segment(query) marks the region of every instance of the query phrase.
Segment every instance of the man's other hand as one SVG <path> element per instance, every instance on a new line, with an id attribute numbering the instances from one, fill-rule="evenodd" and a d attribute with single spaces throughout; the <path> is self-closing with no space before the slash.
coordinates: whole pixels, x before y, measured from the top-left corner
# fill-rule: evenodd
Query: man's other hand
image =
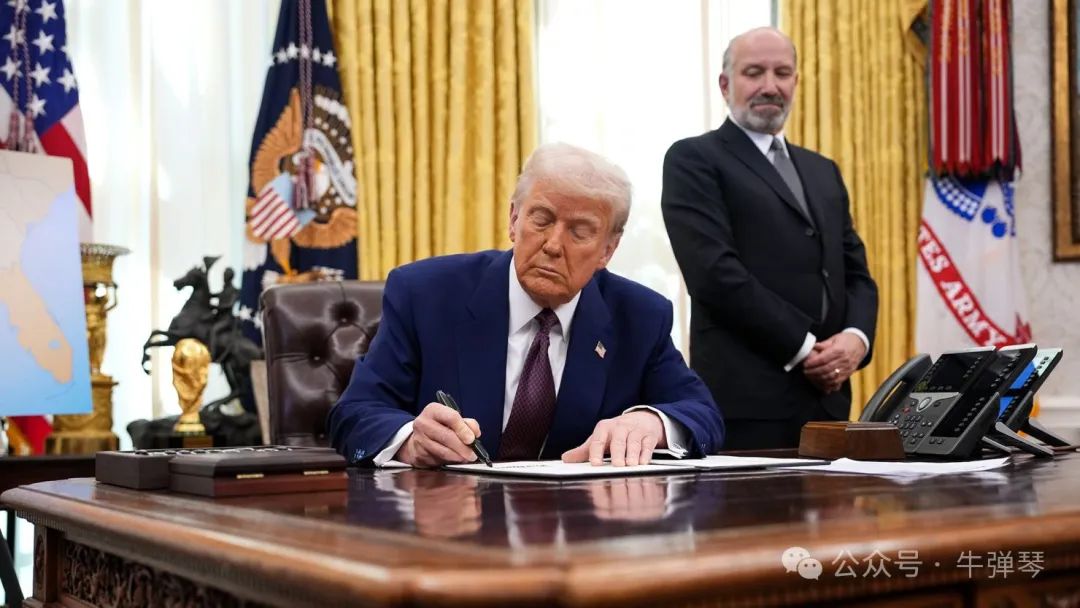
<path id="1" fill-rule="evenodd" d="M 414 420 L 412 433 L 395 455 L 396 460 L 418 467 L 436 467 L 443 464 L 473 462 L 477 457 L 470 446 L 480 434 L 480 429 L 476 420 L 471 418 L 462 418 L 460 414 L 448 407 L 441 404 L 432 402 Z"/>
<path id="2" fill-rule="evenodd" d="M 840 332 L 823 341 L 816 343 L 810 355 L 803 361 L 803 371 L 806 377 L 825 394 L 835 392 L 854 372 L 866 354 L 866 347 L 858 336 L 849 332 Z"/>
<path id="3" fill-rule="evenodd" d="M 652 411 L 638 410 L 598 422 L 591 436 L 581 445 L 566 452 L 561 456 L 564 463 L 589 462 L 595 466 L 603 465 L 605 453 L 609 455 L 613 466 L 633 466 L 650 462 L 654 448 L 667 446 L 662 419 Z"/>

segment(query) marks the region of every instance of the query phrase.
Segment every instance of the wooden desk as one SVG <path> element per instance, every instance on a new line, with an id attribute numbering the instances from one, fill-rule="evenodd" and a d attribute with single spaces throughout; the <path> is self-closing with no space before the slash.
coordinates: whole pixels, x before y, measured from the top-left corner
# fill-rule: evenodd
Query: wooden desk
<path id="1" fill-rule="evenodd" d="M 55 455 L 33 456 L 7 456 L 0 458 L 0 493 L 17 486 L 45 481 L 75 477 L 94 476 L 95 455 Z"/>
<path id="2" fill-rule="evenodd" d="M 9 489 L 28 484 L 51 480 L 77 477 L 94 476 L 95 455 L 49 455 L 47 456 L 6 456 L 0 459 L 0 494 Z M 7 527 L 7 541 L 10 552 L 14 554 L 15 519 L 9 517 Z"/>
<path id="3" fill-rule="evenodd" d="M 508 481 L 435 471 L 356 471 L 346 492 L 214 500 L 165 493 L 129 491 L 83 479 L 41 483 L 8 491 L 1 499 L 36 525 L 34 594 L 26 606 L 154 606 L 197 600 L 197 605 L 351 606 L 366 605 L 614 606 L 663 605 L 933 605 L 937 606 L 1076 605 L 1080 588 L 1080 455 L 1068 454 L 1046 463 L 1023 458 L 1000 471 L 900 483 L 881 478 L 790 472 L 661 476 L 567 482 Z M 819 579 L 810 580 L 781 566 L 783 552 L 800 546 L 823 565 Z"/>
<path id="4" fill-rule="evenodd" d="M 0 459 L 0 494 L 7 490 L 21 485 L 50 480 L 93 475 L 95 462 L 93 455 L 79 455 L 75 456 L 5 456 Z M 3 581 L 7 604 L 14 606 L 21 602 L 22 597 L 14 567 L 16 521 L 13 514 L 7 518 L 5 547 L 0 547 L 0 577 Z M 4 510 L 1 504 L 0 510 Z"/>

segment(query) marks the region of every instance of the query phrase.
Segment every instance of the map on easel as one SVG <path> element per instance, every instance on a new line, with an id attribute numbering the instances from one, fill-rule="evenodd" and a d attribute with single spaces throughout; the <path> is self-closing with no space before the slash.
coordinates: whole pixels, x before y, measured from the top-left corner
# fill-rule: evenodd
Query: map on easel
<path id="1" fill-rule="evenodd" d="M 71 160 L 64 158 L 0 150 L 0 269 L 0 415 L 66 414 L 91 412 L 90 374 L 77 226 L 77 205 Z"/>

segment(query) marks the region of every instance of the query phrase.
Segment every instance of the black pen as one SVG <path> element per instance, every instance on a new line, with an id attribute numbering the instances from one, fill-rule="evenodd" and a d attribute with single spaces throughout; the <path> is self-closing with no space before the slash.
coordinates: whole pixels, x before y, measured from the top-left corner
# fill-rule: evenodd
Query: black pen
<path id="1" fill-rule="evenodd" d="M 472 448 L 478 459 L 489 467 L 493 467 L 492 461 L 486 450 L 477 438 L 468 446 Z M 436 394 L 437 401 L 461 414 L 461 410 L 454 399 L 447 393 L 437 389 Z"/>

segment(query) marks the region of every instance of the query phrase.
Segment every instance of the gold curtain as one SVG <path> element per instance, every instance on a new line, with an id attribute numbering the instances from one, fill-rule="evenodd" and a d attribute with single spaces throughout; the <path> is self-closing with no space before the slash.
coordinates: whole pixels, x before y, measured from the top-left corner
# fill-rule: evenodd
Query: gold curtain
<path id="1" fill-rule="evenodd" d="M 352 136 L 357 166 L 360 276 L 365 279 L 382 279 L 395 266 L 434 255 L 508 247 L 509 200 L 521 165 L 537 143 L 533 66 L 533 0 L 333 0 L 331 15 L 345 99 L 352 121 Z"/>
<path id="2" fill-rule="evenodd" d="M 910 27 L 926 0 L 781 0 L 780 25 L 797 46 L 800 78 L 795 105 L 784 134 L 796 143 L 835 159 L 842 172 L 849 191 L 855 225 L 866 246 L 870 270 L 878 285 L 880 303 L 873 362 L 853 377 L 853 418 L 888 374 L 913 354 L 915 321 L 916 235 L 920 217 L 927 158 L 927 117 L 923 59 L 912 49 Z"/>

